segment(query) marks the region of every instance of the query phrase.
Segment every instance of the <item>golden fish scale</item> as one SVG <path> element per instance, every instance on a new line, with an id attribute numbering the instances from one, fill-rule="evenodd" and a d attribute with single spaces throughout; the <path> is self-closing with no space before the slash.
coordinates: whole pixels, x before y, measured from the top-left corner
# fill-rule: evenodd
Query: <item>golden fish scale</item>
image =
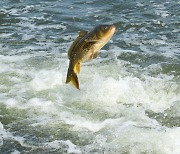
<path id="1" fill-rule="evenodd" d="M 90 55 L 94 50 L 94 46 L 95 42 L 86 42 L 86 41 L 82 43 L 79 43 L 79 45 L 75 47 L 74 52 L 73 52 L 71 57 L 72 63 L 73 63 L 75 64 L 80 62 L 80 63 L 85 60 L 86 60 L 90 57 L 87 56 Z"/>

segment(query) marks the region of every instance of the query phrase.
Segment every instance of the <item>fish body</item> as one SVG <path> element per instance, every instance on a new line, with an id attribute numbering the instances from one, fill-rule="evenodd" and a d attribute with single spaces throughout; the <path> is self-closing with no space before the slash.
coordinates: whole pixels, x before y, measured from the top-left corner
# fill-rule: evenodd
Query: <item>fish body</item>
<path id="1" fill-rule="evenodd" d="M 98 55 L 99 50 L 108 42 L 113 35 L 115 31 L 115 26 L 113 25 L 100 25 L 96 27 L 93 30 L 89 32 L 85 31 L 81 31 L 79 34 L 79 35 L 74 41 L 68 51 L 68 57 L 70 61 L 66 80 L 66 83 L 72 82 L 74 86 L 78 89 L 79 89 L 79 84 L 78 80 L 77 73 L 80 73 L 81 62 L 89 60 L 96 58 Z"/>

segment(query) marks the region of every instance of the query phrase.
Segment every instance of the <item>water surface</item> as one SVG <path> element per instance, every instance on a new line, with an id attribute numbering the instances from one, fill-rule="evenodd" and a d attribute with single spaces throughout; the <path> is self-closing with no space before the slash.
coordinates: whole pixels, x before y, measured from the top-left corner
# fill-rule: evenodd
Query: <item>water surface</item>
<path id="1" fill-rule="evenodd" d="M 0 5 L 0 153 L 6 154 L 33 153 L 80 153 L 113 154 L 117 153 L 124 154 L 146 153 L 153 154 L 176 154 L 180 153 L 180 75 L 180 3 L 176 0 L 159 1 L 155 0 L 148 1 L 142 0 L 137 1 L 131 0 L 126 1 L 120 0 L 108 1 L 104 0 L 103 2 L 95 0 L 88 1 L 78 0 L 71 1 L 53 0 L 36 1 L 26 0 L 1 0 Z M 66 74 L 68 66 L 67 51 L 80 30 L 90 30 L 95 26 L 101 24 L 112 24 L 116 24 L 117 30 L 111 41 L 102 49 L 98 58 L 83 64 L 79 78 L 81 91 L 76 90 L 71 84 L 65 85 Z"/>

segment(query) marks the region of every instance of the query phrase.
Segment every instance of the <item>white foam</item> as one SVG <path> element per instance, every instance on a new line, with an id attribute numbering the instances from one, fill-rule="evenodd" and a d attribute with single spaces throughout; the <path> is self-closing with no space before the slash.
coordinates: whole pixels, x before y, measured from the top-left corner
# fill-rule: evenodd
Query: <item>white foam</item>
<path id="1" fill-rule="evenodd" d="M 144 108 L 145 107 L 149 108 L 155 111 L 161 111 L 161 112 L 167 108 L 175 101 L 180 100 L 180 96 L 176 93 L 172 91 L 177 91 L 177 85 L 168 83 L 169 79 L 165 80 L 165 78 L 156 78 L 145 76 L 145 81 L 140 80 L 139 78 L 127 76 L 125 77 L 119 77 L 119 79 L 115 79 L 111 77 L 105 78 L 101 76 L 96 74 L 91 77 L 91 80 L 85 82 L 82 86 L 82 90 L 87 90 L 82 93 L 81 99 L 83 102 L 89 99 L 93 102 L 97 103 L 98 104 L 106 104 L 111 105 L 119 103 L 119 102 L 127 104 L 144 104 Z"/>
<path id="2" fill-rule="evenodd" d="M 37 72 L 34 72 L 33 79 L 30 83 L 29 83 L 32 88 L 37 91 L 45 90 L 47 89 L 51 89 L 57 86 L 62 85 L 63 81 L 62 80 L 62 74 L 59 72 L 55 70 L 41 70 Z"/>
<path id="3" fill-rule="evenodd" d="M 15 140 L 21 144 L 22 146 L 24 144 L 25 138 L 24 138 L 20 136 L 15 136 L 10 132 L 8 132 L 8 131 L 4 129 L 3 125 L 0 121 L 0 146 L 3 145 L 3 139 L 10 139 Z"/>
<path id="4" fill-rule="evenodd" d="M 8 13 L 12 15 L 20 15 L 19 10 L 15 8 L 13 8 L 9 10 Z"/>
<path id="5" fill-rule="evenodd" d="M 47 113 L 51 112 L 55 112 L 56 110 L 56 109 L 52 101 L 48 101 L 38 98 L 33 98 L 31 99 L 24 104 L 23 108 L 27 109 L 38 110 L 40 113 L 40 111 L 43 112 L 47 112 Z"/>
<path id="6" fill-rule="evenodd" d="M 146 110 L 151 110 L 155 112 L 163 112 L 173 105 L 179 108 L 176 103 L 180 98 L 178 92 L 178 87 L 177 83 L 173 81 L 173 77 L 168 75 L 159 75 L 151 77 L 148 72 L 155 69 L 162 69 L 157 65 L 152 65 L 147 68 L 140 70 L 141 72 L 137 78 L 136 75 L 141 68 L 132 66 L 129 62 L 122 61 L 116 58 L 124 52 L 127 52 L 136 55 L 138 51 L 128 50 L 122 50 L 115 47 L 110 51 L 106 51 L 107 58 L 100 58 L 83 64 L 79 77 L 81 91 L 77 90 L 71 85 L 65 85 L 66 72 L 68 65 L 68 61 L 63 52 L 58 61 L 59 65 L 51 65 L 51 69 L 44 67 L 36 68 L 32 63 L 30 67 L 18 67 L 21 66 L 26 66 L 30 62 L 33 55 L 23 57 L 17 56 L 0 56 L 0 62 L 4 68 L 4 72 L 14 72 L 19 75 L 12 75 L 12 77 L 5 73 L 7 81 L 13 81 L 12 86 L 6 81 L 1 88 L 9 87 L 10 91 L 6 92 L 2 102 L 6 105 L 7 110 L 10 108 L 15 108 L 20 111 L 23 110 L 30 117 L 28 120 L 35 120 L 29 126 L 36 127 L 40 126 L 55 128 L 62 123 L 67 125 L 72 133 L 77 133 L 80 137 L 85 131 L 89 136 L 89 145 L 77 146 L 69 140 L 55 140 L 49 143 L 43 143 L 46 147 L 59 149 L 67 147 L 67 153 L 81 153 L 85 152 L 90 153 L 97 148 L 101 153 L 103 151 L 113 153 L 123 152 L 132 153 L 147 153 L 152 151 L 155 153 L 174 153 L 179 151 L 179 129 L 171 129 L 161 125 L 155 120 L 148 117 L 145 113 Z M 6 133 L 6 130 L 1 129 L 4 136 L 7 136 L 23 145 L 28 146 L 24 144 L 26 137 L 21 137 Z M 172 108 L 168 113 L 169 115 L 172 111 L 174 118 L 178 115 L 178 110 Z M 28 50 L 32 47 L 30 46 L 21 50 Z M 45 59 L 47 63 L 49 62 L 49 59 Z M 41 56 L 41 52 L 36 55 Z M 39 149 L 42 144 L 38 145 Z M 99 116 L 99 111 L 102 116 Z M 164 144 L 166 147 L 162 148 Z"/>
<path id="7" fill-rule="evenodd" d="M 19 154 L 21 153 L 17 150 L 16 150 L 12 152 L 10 153 L 12 154 Z"/>
<path id="8" fill-rule="evenodd" d="M 22 37 L 22 40 L 29 40 L 35 38 L 35 36 L 31 34 L 32 35 L 28 34 L 24 34 Z"/>
<path id="9" fill-rule="evenodd" d="M 66 26 L 57 24 L 58 25 L 44 25 L 38 26 L 35 28 L 42 29 L 48 29 L 46 28 L 55 29 L 60 29 L 65 30 L 66 28 Z"/>
<path id="10" fill-rule="evenodd" d="M 63 120 L 66 124 L 73 125 L 75 130 L 78 131 L 84 130 L 86 129 L 93 132 L 97 132 L 106 126 L 110 125 L 114 123 L 118 123 L 116 122 L 121 120 L 119 119 L 106 119 L 105 121 L 101 122 L 95 122 L 89 121 L 86 119 L 77 115 L 72 115 L 72 113 L 64 112 L 62 112 L 61 115 L 61 120 Z"/>
<path id="11" fill-rule="evenodd" d="M 11 33 L 1 33 L 0 36 L 2 38 L 8 38 L 13 34 Z"/>
<path id="12" fill-rule="evenodd" d="M 156 8 L 155 13 L 156 14 L 164 18 L 168 17 L 169 15 L 169 13 L 166 9 L 165 11 L 166 8 L 162 5 L 155 5 Z"/>
<path id="13" fill-rule="evenodd" d="M 17 100 L 12 98 L 11 98 L 7 99 L 7 101 L 5 103 L 8 109 L 9 108 L 17 107 L 18 103 L 19 104 Z"/>
<path id="14" fill-rule="evenodd" d="M 82 153 L 78 147 L 69 140 L 64 141 L 60 140 L 55 140 L 55 141 L 47 143 L 43 146 L 47 147 L 45 148 L 49 147 L 59 149 L 64 145 L 67 145 L 68 146 L 67 153 L 81 154 Z"/>
<path id="15" fill-rule="evenodd" d="M 110 127 L 115 128 L 122 125 L 126 126 L 126 127 L 130 125 L 131 126 L 144 127 L 155 128 L 160 127 L 156 120 L 151 119 L 148 117 L 146 115 L 143 109 L 144 108 L 132 107 L 128 109 L 118 104 L 119 105 L 110 106 L 106 107 L 108 106 L 100 107 L 102 108 L 108 113 L 112 115 L 119 115 L 122 117 L 118 118 L 112 118 L 106 119 L 102 121 L 89 120 L 77 114 L 73 114 L 69 112 L 61 112 L 60 114 L 61 120 L 62 120 L 67 124 L 72 125 L 74 130 L 77 131 L 85 131 L 98 132 L 102 130 L 102 129 L 106 129 Z"/>
<path id="16" fill-rule="evenodd" d="M 171 153 L 175 154 L 180 152 L 180 142 L 179 136 L 180 138 L 179 128 L 171 129 L 166 129 L 161 131 L 157 129 L 155 129 L 137 128 L 130 124 L 126 125 L 127 124 L 120 126 L 116 125 L 116 127 L 109 125 L 108 129 L 105 129 L 104 132 L 106 136 L 102 135 L 102 133 L 100 133 L 96 136 L 94 141 L 93 144 L 87 145 L 85 148 L 87 153 L 92 151 L 94 149 L 100 151 L 103 149 L 104 153 L 125 153 L 123 152 L 135 154 L 136 153 L 158 153 L 167 154 Z"/>
<path id="17" fill-rule="evenodd" d="M 0 146 L 4 145 L 3 144 L 3 139 L 5 135 L 6 137 L 6 131 L 5 131 L 2 123 L 0 121 Z"/>
<path id="18" fill-rule="evenodd" d="M 2 28 L 8 32 L 0 34 L 0 36 L 3 40 L 0 45 L 1 53 L 7 56 L 0 55 L 0 104 L 6 109 L 1 113 L 1 119 L 5 117 L 6 127 L 0 122 L 0 146 L 3 146 L 3 139 L 18 142 L 14 146 L 11 154 L 19 154 L 26 147 L 27 153 L 31 152 L 44 150 L 46 152 L 61 152 L 62 149 L 68 153 L 104 153 L 108 154 L 125 153 L 135 154 L 143 153 L 176 154 L 180 153 L 180 130 L 177 123 L 170 129 L 171 122 L 167 117 L 178 119 L 180 107 L 179 82 L 175 81 L 173 75 L 165 74 L 160 74 L 162 70 L 161 64 L 152 64 L 147 67 L 136 64 L 132 64 L 133 59 L 126 57 L 122 61 L 121 56 L 129 56 L 143 62 L 147 58 L 148 62 L 152 56 L 152 61 L 159 57 L 166 61 L 175 63 L 178 62 L 179 50 L 176 38 L 167 37 L 162 34 L 168 34 L 171 28 L 173 33 L 179 31 L 176 29 L 177 21 L 168 26 L 167 20 L 151 20 L 151 16 L 146 16 L 150 22 L 144 21 L 143 24 L 133 24 L 134 18 L 130 24 L 126 15 L 122 13 L 122 25 L 117 19 L 112 20 L 124 28 L 122 34 L 117 31 L 113 44 L 108 46 L 109 50 L 101 50 L 98 58 L 86 63 L 82 64 L 81 72 L 78 76 L 80 84 L 80 91 L 75 89 L 71 84 L 66 85 L 65 80 L 68 66 L 67 51 L 73 40 L 77 37 L 78 33 L 67 33 L 79 28 L 75 24 L 79 22 L 79 18 L 74 18 L 73 28 L 66 31 L 67 27 L 72 28 L 69 25 L 70 21 L 56 21 L 59 13 L 63 15 L 57 8 L 63 5 L 59 3 L 49 2 L 42 2 L 36 5 L 30 5 L 24 6 L 25 2 L 18 4 L 17 8 L 13 7 L 1 10 L 4 16 L 8 18 L 15 17 L 14 23 L 9 26 L 9 31 L 13 31 L 14 35 L 8 31 L 8 27 L 5 22 Z M 154 9 L 147 13 L 160 17 L 169 19 L 169 4 L 164 5 L 163 3 L 159 5 L 155 2 L 149 2 L 153 5 Z M 102 10 L 98 7 L 94 8 L 89 3 L 85 9 L 88 16 L 95 19 L 99 20 L 99 14 Z M 146 3 L 136 2 L 140 9 L 147 9 Z M 166 31 L 158 34 L 157 31 L 163 27 L 167 27 Z M 163 124 L 156 116 L 164 114 Z M 132 50 L 124 50 L 114 45 L 116 45 L 131 48 Z M 71 8 L 76 9 L 76 5 L 69 6 L 69 1 L 64 4 Z M 151 31 L 151 24 L 155 24 L 156 31 Z M 147 110 L 152 110 L 153 117 L 147 114 Z M 142 52 L 133 50 L 137 46 Z M 55 14 L 46 14 L 53 11 L 55 11 Z M 126 42 L 125 46 L 118 42 Z M 14 118 L 11 116 L 17 116 L 14 120 L 8 118 Z M 133 9 L 129 15 L 133 16 Z M 86 27 L 80 23 L 79 27 Z M 114 16 L 114 13 L 106 13 Z M 89 23 L 88 28 L 93 27 Z M 23 135 L 17 137 L 15 134 Z M 66 20 L 64 15 L 62 20 Z M 53 34 L 54 30 L 58 33 Z M 31 13 L 37 15 L 31 16 Z M 129 26 L 133 28 L 126 29 Z M 72 18 L 75 16 L 70 14 Z M 34 38 L 38 40 L 34 42 Z"/>
<path id="19" fill-rule="evenodd" d="M 30 55 L 23 55 L 19 56 L 15 55 L 11 56 L 5 55 L 7 56 L 1 55 L 0 54 L 0 58 L 1 62 L 6 64 L 12 62 L 17 62 L 22 61 L 31 57 Z M 8 49 L 9 48 L 5 49 L 8 50 Z"/>

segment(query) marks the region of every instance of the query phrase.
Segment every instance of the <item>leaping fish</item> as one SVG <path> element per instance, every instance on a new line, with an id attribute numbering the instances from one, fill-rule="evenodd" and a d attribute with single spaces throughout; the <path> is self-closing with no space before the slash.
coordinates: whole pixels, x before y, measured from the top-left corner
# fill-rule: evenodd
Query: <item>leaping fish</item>
<path id="1" fill-rule="evenodd" d="M 96 58 L 98 55 L 99 51 L 111 38 L 115 32 L 116 29 L 114 25 L 100 25 L 96 27 L 91 31 L 90 32 L 86 31 L 81 31 L 80 30 L 79 35 L 74 41 L 70 47 L 68 51 L 68 57 L 70 61 L 69 64 L 68 72 L 67 73 L 66 84 L 70 82 L 78 89 L 80 89 L 79 86 L 79 84 L 77 74 L 81 73 L 80 72 L 81 63 L 84 61 L 90 60 Z"/>

